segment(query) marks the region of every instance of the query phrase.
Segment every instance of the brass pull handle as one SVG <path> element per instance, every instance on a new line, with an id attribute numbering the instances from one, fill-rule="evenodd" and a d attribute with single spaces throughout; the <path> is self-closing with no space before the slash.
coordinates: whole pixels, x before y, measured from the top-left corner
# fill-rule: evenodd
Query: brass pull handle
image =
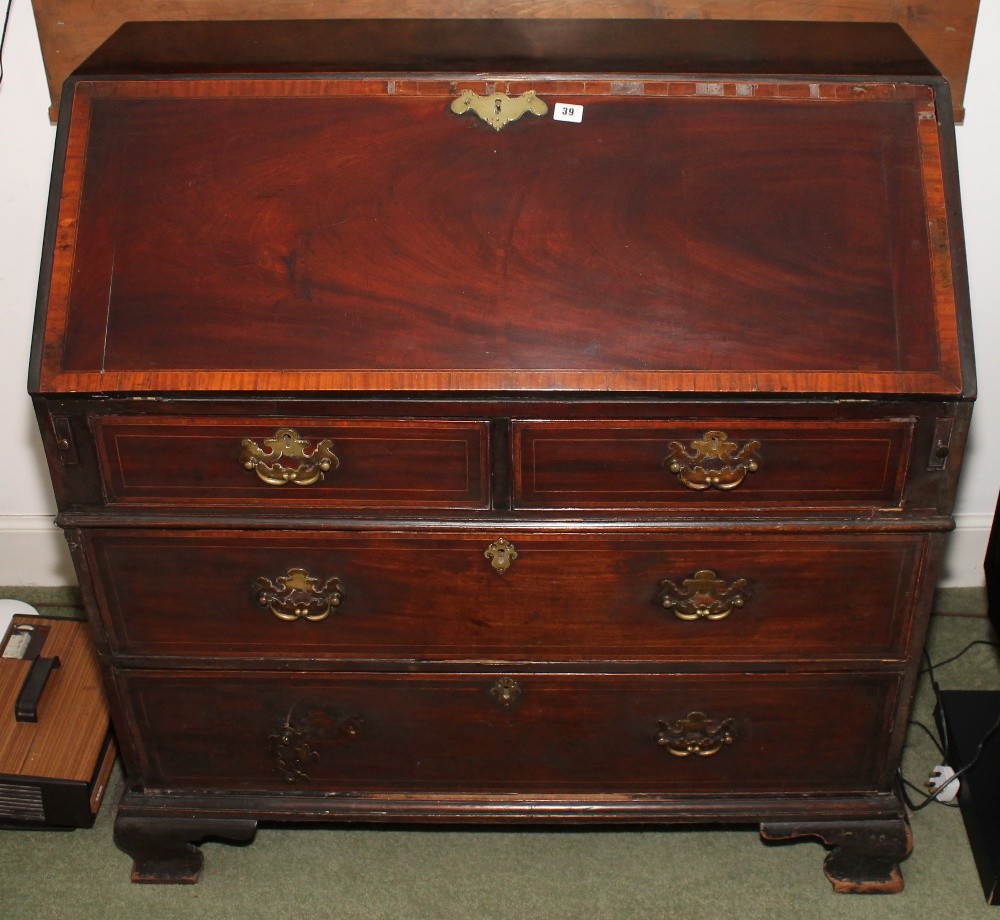
<path id="1" fill-rule="evenodd" d="M 693 755 L 708 757 L 717 754 L 724 746 L 733 744 L 736 738 L 735 719 L 731 717 L 719 720 L 712 720 L 702 711 L 692 711 L 686 717 L 672 721 L 659 720 L 654 739 L 657 744 L 666 748 L 671 755 L 684 758 Z"/>
<path id="2" fill-rule="evenodd" d="M 528 91 L 516 97 L 511 97 L 504 93 L 495 92 L 486 96 L 481 96 L 466 89 L 453 101 L 450 107 L 453 113 L 461 115 L 471 111 L 483 121 L 498 131 L 528 113 L 541 116 L 547 113 L 548 105 L 537 96 L 534 91 Z"/>
<path id="3" fill-rule="evenodd" d="M 319 762 L 320 758 L 318 753 L 311 745 L 311 739 L 305 730 L 292 725 L 289 717 L 275 734 L 271 735 L 268 740 L 270 745 L 272 761 L 276 770 L 288 784 L 307 781 L 311 778 L 306 772 L 307 768 Z"/>
<path id="4" fill-rule="evenodd" d="M 299 568 L 290 568 L 287 574 L 277 577 L 276 583 L 265 577 L 258 578 L 255 584 L 255 592 L 258 603 L 269 608 L 277 618 L 286 621 L 293 621 L 301 619 L 318 622 L 327 618 L 334 607 L 338 607 L 343 599 L 339 577 L 332 577 L 321 583 L 320 579 L 310 576 L 306 570 Z"/>
<path id="5" fill-rule="evenodd" d="M 489 545 L 483 555 L 490 560 L 492 566 L 497 573 L 504 574 L 518 555 L 514 545 L 504 538 L 499 538 Z"/>
<path id="6" fill-rule="evenodd" d="M 656 599 L 665 610 L 671 610 L 680 620 L 691 621 L 703 619 L 718 621 L 727 618 L 734 609 L 742 607 L 752 597 L 748 580 L 741 578 L 728 585 L 713 570 L 706 569 L 697 571 L 677 585 L 668 578 L 660 582 L 661 591 Z"/>
<path id="7" fill-rule="evenodd" d="M 519 704 L 522 696 L 522 690 L 520 686 L 516 681 L 509 677 L 503 677 L 495 682 L 490 689 L 491 694 L 502 709 L 509 710 Z"/>
<path id="8" fill-rule="evenodd" d="M 357 716 L 333 713 L 327 710 L 310 710 L 297 725 L 292 720 L 294 705 L 285 720 L 276 732 L 268 738 L 272 762 L 275 769 L 289 784 L 308 781 L 310 777 L 306 770 L 320 761 L 320 755 L 313 745 L 315 740 L 310 734 L 310 728 L 326 743 L 346 743 L 358 738 L 364 721 Z"/>
<path id="9" fill-rule="evenodd" d="M 290 482 L 302 486 L 311 485 L 323 479 L 325 473 L 338 467 L 340 461 L 333 452 L 331 440 L 322 440 L 313 448 L 309 441 L 300 437 L 294 429 L 280 428 L 272 437 L 263 439 L 264 448 L 249 438 L 243 440 L 240 462 L 245 469 L 254 472 L 267 485 L 281 486 Z M 290 460 L 294 466 L 285 465 L 282 460 Z"/>
<path id="10" fill-rule="evenodd" d="M 712 488 L 731 490 L 740 485 L 748 473 L 755 472 L 759 469 L 761 461 L 759 454 L 761 443 L 755 439 L 741 446 L 729 439 L 725 432 L 713 430 L 705 433 L 701 439 L 696 439 L 687 447 L 676 441 L 670 443 L 670 453 L 664 462 L 671 473 L 675 474 L 683 485 L 692 490 L 703 491 Z"/>

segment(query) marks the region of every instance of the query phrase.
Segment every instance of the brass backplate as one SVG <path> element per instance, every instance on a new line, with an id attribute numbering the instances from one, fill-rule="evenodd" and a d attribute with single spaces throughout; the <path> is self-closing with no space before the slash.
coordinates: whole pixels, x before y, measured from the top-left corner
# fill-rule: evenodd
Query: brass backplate
<path id="1" fill-rule="evenodd" d="M 519 96 L 511 97 L 504 93 L 495 92 L 486 96 L 481 96 L 469 90 L 465 90 L 451 104 L 451 111 L 460 115 L 471 111 L 483 121 L 498 131 L 528 113 L 541 116 L 548 112 L 548 105 L 532 91 L 525 92 Z"/>

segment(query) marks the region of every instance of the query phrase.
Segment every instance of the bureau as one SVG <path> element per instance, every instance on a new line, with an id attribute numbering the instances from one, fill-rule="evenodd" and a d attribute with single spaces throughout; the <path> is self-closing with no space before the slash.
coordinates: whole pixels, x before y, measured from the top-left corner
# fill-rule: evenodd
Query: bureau
<path id="1" fill-rule="evenodd" d="M 912 841 L 894 783 L 975 389 L 949 88 L 897 26 L 687 22 L 338 22 L 128 24 L 68 81 L 63 101 L 30 382 L 58 505 L 94 633 L 127 775 L 114 830 L 138 881 L 194 881 L 206 836 L 247 842 L 264 821 L 757 823 L 765 840 L 817 837 L 830 848 L 824 869 L 838 891 L 895 891 Z"/>

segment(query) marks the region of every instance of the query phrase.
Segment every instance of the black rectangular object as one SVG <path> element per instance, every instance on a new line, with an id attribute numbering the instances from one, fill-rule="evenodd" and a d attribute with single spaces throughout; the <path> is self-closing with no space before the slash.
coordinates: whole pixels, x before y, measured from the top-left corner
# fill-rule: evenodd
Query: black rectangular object
<path id="1" fill-rule="evenodd" d="M 960 777 L 959 801 L 968 837 L 987 903 L 1000 905 L 1000 730 L 996 730 L 986 741 L 976 763 Z M 941 710 L 938 714 L 947 728 L 949 744 L 949 763 L 956 771 L 973 759 L 980 743 L 1000 719 L 1000 691 L 977 691 L 956 690 L 941 692 Z"/>

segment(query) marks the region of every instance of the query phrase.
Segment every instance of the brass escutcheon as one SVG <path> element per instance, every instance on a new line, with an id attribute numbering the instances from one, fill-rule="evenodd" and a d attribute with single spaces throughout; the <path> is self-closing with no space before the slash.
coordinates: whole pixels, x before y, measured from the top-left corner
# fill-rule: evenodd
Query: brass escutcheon
<path id="1" fill-rule="evenodd" d="M 728 586 L 712 569 L 703 569 L 684 579 L 679 587 L 668 578 L 660 582 L 661 591 L 657 599 L 664 609 L 671 610 L 680 620 L 691 621 L 702 619 L 717 621 L 727 618 L 735 608 L 742 608 L 751 595 L 749 582 L 741 577 Z"/>
<path id="2" fill-rule="evenodd" d="M 546 114 L 548 110 L 547 104 L 536 95 L 534 91 L 528 91 L 516 97 L 511 97 L 504 93 L 495 92 L 486 96 L 481 96 L 466 89 L 452 102 L 450 108 L 453 113 L 461 115 L 471 111 L 483 121 L 498 131 L 507 125 L 517 120 L 527 113 L 539 116 Z"/>
<path id="3" fill-rule="evenodd" d="M 242 440 L 241 464 L 246 470 L 254 472 L 267 485 L 280 486 L 290 482 L 300 486 L 308 486 L 322 480 L 325 473 L 338 467 L 340 461 L 333 452 L 331 440 L 322 440 L 313 448 L 309 440 L 301 438 L 295 429 L 281 428 L 271 437 L 263 440 L 264 448 L 250 438 Z M 283 458 L 289 460 L 297 465 L 287 466 L 282 463 Z"/>
<path id="4" fill-rule="evenodd" d="M 511 709 L 519 703 L 522 695 L 522 690 L 520 686 L 516 681 L 509 677 L 503 677 L 496 681 L 491 688 L 490 693 L 503 709 Z"/>
<path id="5" fill-rule="evenodd" d="M 285 621 L 295 621 L 301 619 L 316 622 L 326 619 L 334 607 L 338 607 L 343 599 L 339 578 L 332 577 L 321 583 L 320 579 L 310 576 L 306 570 L 299 568 L 290 568 L 286 574 L 277 577 L 276 583 L 263 576 L 257 579 L 254 590 L 258 603 L 269 608 L 276 617 Z"/>
<path id="6" fill-rule="evenodd" d="M 696 755 L 700 757 L 708 757 L 717 754 L 724 746 L 733 744 L 735 740 L 735 719 L 731 717 L 713 721 L 702 711 L 692 711 L 686 717 L 672 721 L 659 721 L 654 739 L 658 745 L 666 747 L 670 754 L 681 758 Z"/>
<path id="7" fill-rule="evenodd" d="M 518 555 L 514 545 L 504 538 L 499 538 L 489 545 L 483 555 L 489 559 L 494 570 L 500 574 L 505 573 Z"/>
<path id="8" fill-rule="evenodd" d="M 309 735 L 303 730 L 293 726 L 289 717 L 273 736 L 268 737 L 274 767 L 287 783 L 305 782 L 309 780 L 306 768 L 319 762 L 319 754 L 311 747 Z"/>
<path id="9" fill-rule="evenodd" d="M 696 439 L 687 447 L 676 441 L 670 443 L 670 453 L 664 462 L 686 487 L 698 491 L 714 488 L 725 490 L 734 489 L 742 483 L 746 475 L 759 469 L 761 459 L 758 452 L 761 446 L 760 441 L 752 440 L 741 446 L 730 440 L 725 432 L 712 430 L 705 433 L 702 438 Z"/>

